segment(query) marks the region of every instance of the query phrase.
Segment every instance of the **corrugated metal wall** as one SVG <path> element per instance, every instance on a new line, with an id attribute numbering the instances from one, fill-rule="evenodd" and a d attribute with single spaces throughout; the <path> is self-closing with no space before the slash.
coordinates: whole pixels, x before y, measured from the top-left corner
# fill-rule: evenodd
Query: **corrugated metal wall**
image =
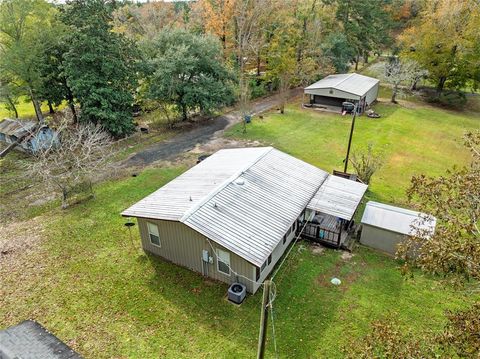
<path id="1" fill-rule="evenodd" d="M 216 258 L 208 241 L 204 236 L 183 224 L 175 221 L 153 220 L 138 218 L 138 223 L 144 250 L 162 257 L 170 261 L 188 268 L 202 274 L 227 283 L 239 282 L 247 286 L 247 291 L 253 293 L 260 287 L 242 278 L 236 278 L 232 272 L 230 276 L 218 272 L 217 267 Z M 211 243 L 215 249 L 221 249 L 230 252 L 230 265 L 233 270 L 239 274 L 255 281 L 255 266 L 240 257 L 211 241 Z M 148 222 L 158 225 L 161 247 L 158 247 L 150 243 L 147 225 Z M 207 250 L 214 259 L 214 264 L 207 264 L 202 261 L 202 254 L 203 250 Z"/>
<path id="2" fill-rule="evenodd" d="M 397 248 L 397 244 L 401 242 L 405 239 L 405 236 L 401 234 L 365 224 L 363 224 L 360 242 L 365 245 L 379 250 L 383 252 L 395 255 Z"/>
<path id="3" fill-rule="evenodd" d="M 368 91 L 365 97 L 366 99 L 366 103 L 369 105 L 374 101 L 377 99 L 379 88 L 379 84 L 378 82 L 375 86 Z"/>

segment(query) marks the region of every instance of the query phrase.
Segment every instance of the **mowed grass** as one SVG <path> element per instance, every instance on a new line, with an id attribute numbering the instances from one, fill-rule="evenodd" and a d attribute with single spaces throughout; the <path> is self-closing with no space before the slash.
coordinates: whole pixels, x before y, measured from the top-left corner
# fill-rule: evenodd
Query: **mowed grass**
<path id="1" fill-rule="evenodd" d="M 12 325 L 28 318 L 37 320 L 87 358 L 250 358 L 256 355 L 261 291 L 238 307 L 225 300 L 227 285 L 208 280 L 188 270 L 144 254 L 139 247 L 138 229 L 133 226 L 131 242 L 120 211 L 183 172 L 185 167 L 146 170 L 135 177 L 104 183 L 97 188 L 97 197 L 63 210 L 51 209 L 44 213 L 44 241 L 37 252 L 24 256 L 22 266 L 1 267 L 0 328 Z M 411 280 L 405 280 L 392 259 L 364 248 L 357 249 L 353 258 L 343 261 L 340 251 L 326 250 L 321 254 L 315 254 L 308 243 L 300 242 L 276 278 L 277 295 L 274 304 L 274 321 L 278 350 L 280 358 L 342 358 L 342 348 L 368 333 L 371 321 L 393 312 L 407 329 L 416 332 L 440 330 L 444 323 L 443 310 L 462 308 L 475 299 L 469 293 L 441 286 L 435 279 L 418 274 Z M 268 333 L 267 358 L 275 357 L 271 325 Z M 338 288 L 330 284 L 331 277 L 339 277 L 343 282 Z"/>
<path id="2" fill-rule="evenodd" d="M 372 144 L 375 150 L 383 153 L 384 165 L 374 176 L 370 188 L 370 197 L 382 201 L 399 204 L 405 203 L 405 191 L 408 187 L 412 176 L 422 174 L 435 176 L 443 174 L 454 165 L 462 166 L 468 163 L 470 156 L 463 144 L 462 136 L 465 132 L 480 128 L 480 113 L 466 113 L 449 111 L 426 106 L 414 105 L 407 107 L 382 102 L 374 106 L 375 110 L 383 116 L 379 119 L 371 119 L 365 116 L 357 117 L 353 136 L 351 153 L 365 151 L 368 144 Z M 272 112 L 260 119 L 256 117 L 247 127 L 247 133 L 243 135 L 241 125 L 236 125 L 226 135 L 240 139 L 257 140 L 266 145 L 270 145 L 330 172 L 334 169 L 343 171 L 343 162 L 345 158 L 351 124 L 351 116 L 344 116 L 307 109 L 302 109 L 300 103 L 293 103 L 288 106 L 284 115 Z M 348 171 L 353 172 L 351 164 Z"/>

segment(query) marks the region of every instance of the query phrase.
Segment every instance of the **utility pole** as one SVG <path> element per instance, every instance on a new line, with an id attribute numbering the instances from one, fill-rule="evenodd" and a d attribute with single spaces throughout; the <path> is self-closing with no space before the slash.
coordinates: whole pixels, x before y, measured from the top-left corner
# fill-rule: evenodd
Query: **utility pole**
<path id="1" fill-rule="evenodd" d="M 260 327 L 258 344 L 257 359 L 264 359 L 267 331 L 268 321 L 268 308 L 270 297 L 269 299 L 270 293 L 270 287 L 271 283 L 270 280 L 265 280 L 264 284 L 262 305 L 261 310 Z"/>
<path id="2" fill-rule="evenodd" d="M 344 173 L 347 173 L 348 164 L 350 151 L 351 147 L 352 138 L 354 130 L 355 120 L 357 112 L 357 104 L 355 104 L 351 127 L 349 138 L 348 146 L 347 151 L 345 162 L 344 171 Z"/>

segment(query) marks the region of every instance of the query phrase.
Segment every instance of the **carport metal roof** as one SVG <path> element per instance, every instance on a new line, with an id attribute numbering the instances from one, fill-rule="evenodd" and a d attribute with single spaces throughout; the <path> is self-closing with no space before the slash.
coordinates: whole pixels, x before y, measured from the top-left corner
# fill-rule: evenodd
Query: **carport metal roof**
<path id="1" fill-rule="evenodd" d="M 374 78 L 354 73 L 349 74 L 338 74 L 330 75 L 319 81 L 305 88 L 305 93 L 310 93 L 310 90 L 325 89 L 331 88 L 353 94 L 362 97 L 380 81 Z"/>
<path id="2" fill-rule="evenodd" d="M 306 208 L 324 213 L 347 220 L 351 220 L 364 194 L 368 187 L 368 185 L 347 179 L 332 175 L 328 177 L 310 201 Z"/>

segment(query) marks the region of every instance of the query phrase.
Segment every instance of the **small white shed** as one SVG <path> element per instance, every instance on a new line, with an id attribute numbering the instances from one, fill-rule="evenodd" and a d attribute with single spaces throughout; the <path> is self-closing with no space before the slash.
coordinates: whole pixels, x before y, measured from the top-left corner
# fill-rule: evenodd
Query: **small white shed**
<path id="1" fill-rule="evenodd" d="M 362 225 L 362 231 L 360 241 L 364 245 L 381 250 L 392 255 L 396 253 L 398 244 L 404 240 L 405 236 L 417 234 L 419 229 L 424 236 L 431 236 L 434 232 L 436 224 L 436 218 L 427 214 L 376 202 L 370 201 L 367 204 L 361 221 Z"/>
<path id="2" fill-rule="evenodd" d="M 354 103 L 358 103 L 358 112 L 363 113 L 366 107 L 373 103 L 377 99 L 379 88 L 379 80 L 374 78 L 354 73 L 347 74 L 338 74 L 330 75 L 304 89 L 304 93 L 309 95 L 309 101 L 310 105 L 323 107 L 340 113 L 342 108 L 342 103 L 346 101 Z"/>

